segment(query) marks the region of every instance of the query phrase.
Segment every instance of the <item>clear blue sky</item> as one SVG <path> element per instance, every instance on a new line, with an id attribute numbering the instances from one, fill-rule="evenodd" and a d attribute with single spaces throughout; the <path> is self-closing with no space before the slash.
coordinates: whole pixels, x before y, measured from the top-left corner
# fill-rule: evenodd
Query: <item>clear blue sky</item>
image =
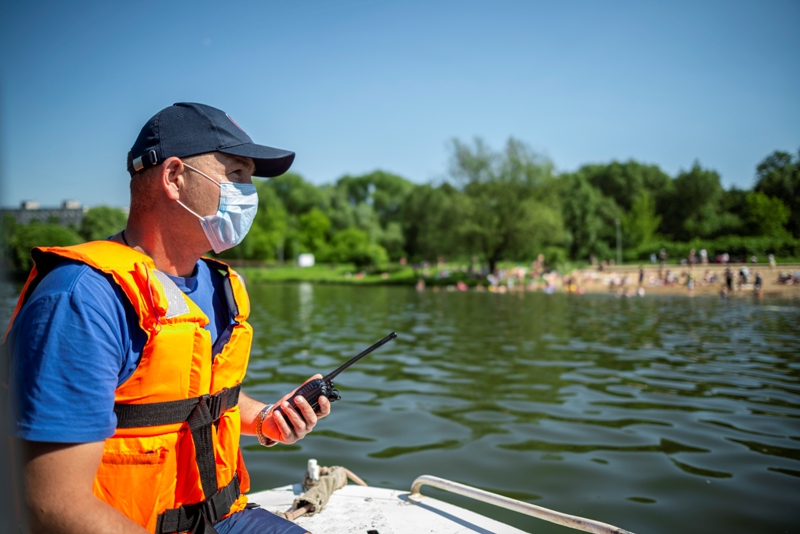
<path id="1" fill-rule="evenodd" d="M 89 205 L 128 205 L 126 154 L 144 122 L 160 109 L 178 101 L 197 101 L 225 109 L 257 142 L 297 151 L 294 170 L 315 184 L 332 182 L 342 175 L 382 169 L 421 183 L 445 177 L 449 166 L 449 140 L 481 137 L 497 149 L 512 135 L 551 158 L 559 171 L 571 171 L 583 164 L 631 159 L 658 165 L 671 176 L 695 162 L 720 172 L 724 186 L 751 187 L 756 164 L 776 149 L 796 152 L 800 144 L 800 3 L 796 1 L 621 2 L 545 1 L 378 2 L 367 0 L 310 1 L 28 2 L 11 0 L 0 6 L 0 162 L 2 205 L 13 206 L 25 198 L 53 206 L 70 197 Z"/>

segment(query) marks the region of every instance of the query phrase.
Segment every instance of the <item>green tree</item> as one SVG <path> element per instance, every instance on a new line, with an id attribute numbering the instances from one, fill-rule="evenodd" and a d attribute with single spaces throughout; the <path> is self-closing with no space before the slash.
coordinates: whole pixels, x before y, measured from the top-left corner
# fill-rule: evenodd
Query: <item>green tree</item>
<path id="1" fill-rule="evenodd" d="M 372 242 L 377 242 L 386 249 L 392 259 L 396 260 L 406 255 L 404 248 L 405 242 L 401 226 L 402 218 L 402 209 L 410 193 L 416 186 L 404 178 L 384 171 L 376 171 L 359 176 L 346 175 L 337 180 L 336 187 L 338 194 L 338 200 L 331 203 L 339 212 L 346 210 L 347 214 L 340 214 L 341 218 L 346 220 L 367 232 Z"/>
<path id="2" fill-rule="evenodd" d="M 273 178 L 265 182 L 275 193 L 282 203 L 287 213 L 291 215 L 299 215 L 304 213 L 315 207 L 325 210 L 327 207 L 327 199 L 325 194 L 317 187 L 303 179 L 300 175 L 293 173 L 286 173 L 286 174 Z"/>
<path id="3" fill-rule="evenodd" d="M 618 206 L 627 212 L 631 210 L 636 200 L 646 194 L 655 201 L 657 206 L 662 207 L 671 189 L 672 179 L 657 166 L 653 165 L 647 165 L 631 160 L 623 163 L 614 161 L 605 165 L 587 165 L 580 168 L 578 173 L 584 176 L 589 182 L 606 196 L 612 198 Z"/>
<path id="4" fill-rule="evenodd" d="M 354 263 L 357 268 L 374 267 L 380 267 L 388 261 L 388 256 L 384 248 L 375 243 L 371 243 L 366 232 L 357 228 L 348 228 L 334 234 L 331 240 L 330 259 L 335 262 L 342 263 Z"/>
<path id="5" fill-rule="evenodd" d="M 324 210 L 331 222 L 331 230 L 334 232 L 342 230 L 356 225 L 355 205 L 349 201 L 347 189 L 328 184 L 322 187 L 321 190 L 325 197 L 326 209 Z"/>
<path id="6" fill-rule="evenodd" d="M 16 233 L 19 225 L 14 217 L 11 213 L 5 213 L 0 224 L 0 251 L 2 255 L 0 257 L 0 278 L 7 272 L 16 270 L 12 260 L 14 253 L 12 245 L 14 236 Z"/>
<path id="7" fill-rule="evenodd" d="M 746 221 L 750 235 L 759 236 L 782 237 L 789 237 L 790 235 L 785 226 L 790 217 L 790 210 L 780 199 L 771 197 L 759 191 L 752 191 L 746 195 Z"/>
<path id="8" fill-rule="evenodd" d="M 679 241 L 689 241 L 695 238 L 709 238 L 714 237 L 727 225 L 722 210 L 722 203 L 724 191 L 721 185 L 719 175 L 716 171 L 703 169 L 696 161 L 692 168 L 688 171 L 682 171 L 675 179 L 669 207 L 663 215 L 661 230 L 663 234 Z"/>
<path id="9" fill-rule="evenodd" d="M 34 221 L 26 225 L 18 226 L 10 241 L 10 253 L 13 269 L 19 273 L 29 272 L 32 267 L 32 260 L 30 256 L 30 250 L 35 247 L 48 246 L 68 246 L 78 244 L 84 241 L 77 233 L 60 225 Z"/>
<path id="10" fill-rule="evenodd" d="M 593 255 L 603 259 L 611 256 L 610 244 L 615 238 L 615 220 L 620 214 L 620 210 L 613 199 L 604 195 L 598 188 L 592 185 L 582 172 L 563 176 L 559 179 L 563 222 L 566 232 L 565 242 L 569 256 L 575 259 L 587 259 Z"/>
<path id="11" fill-rule="evenodd" d="M 464 229 L 461 223 L 468 215 L 468 200 L 465 194 L 446 182 L 437 188 L 429 184 L 417 187 L 411 192 L 403 206 L 402 219 L 402 230 L 407 253 L 413 261 L 435 261 L 440 257 L 453 257 L 466 254 Z"/>
<path id="12" fill-rule="evenodd" d="M 382 243 L 384 232 L 378 215 L 371 205 L 363 201 L 353 205 L 348 199 L 344 188 L 336 186 L 325 188 L 329 201 L 329 208 L 326 213 L 331 223 L 331 234 L 351 228 L 359 229 L 365 233 L 371 243 Z"/>
<path id="13" fill-rule="evenodd" d="M 746 198 L 749 192 L 748 191 L 739 189 L 734 186 L 728 190 L 724 191 L 721 202 L 721 208 L 722 216 L 721 227 L 718 231 L 719 236 L 732 235 L 743 235 L 747 234 L 744 221 L 746 217 Z"/>
<path id="14" fill-rule="evenodd" d="M 794 237 L 800 238 L 800 148 L 795 158 L 788 152 L 776 151 L 765 159 L 757 166 L 755 191 L 763 193 L 770 197 L 779 199 L 790 211 L 790 215 L 786 225 L 788 229 Z"/>
<path id="15" fill-rule="evenodd" d="M 366 232 L 369 237 L 371 242 L 377 242 L 380 238 L 382 230 L 381 222 L 377 213 L 371 205 L 365 202 L 361 202 L 353 207 L 354 222 L 356 227 Z"/>
<path id="16" fill-rule="evenodd" d="M 387 224 L 386 228 L 382 230 L 378 243 L 386 250 L 391 260 L 396 261 L 406 256 L 405 245 L 405 240 L 401 222 L 392 221 Z"/>
<path id="17" fill-rule="evenodd" d="M 361 203 L 365 203 L 373 207 L 379 218 L 381 226 L 385 229 L 390 222 L 400 222 L 402 207 L 406 199 L 415 186 L 405 178 L 379 170 L 368 174 L 353 177 L 348 175 L 344 176 L 337 181 L 337 187 L 344 189 L 345 193 L 350 204 L 355 206 Z"/>
<path id="18" fill-rule="evenodd" d="M 105 239 L 119 232 L 125 228 L 127 221 L 127 216 L 123 210 L 106 206 L 100 206 L 89 209 L 85 214 L 80 225 L 78 232 L 85 241 L 101 240 Z"/>
<path id="19" fill-rule="evenodd" d="M 623 227 L 627 239 L 626 246 L 638 247 L 649 244 L 655 237 L 660 224 L 662 217 L 656 214 L 656 205 L 654 200 L 648 193 L 644 192 L 633 202 L 630 211 L 623 217 Z"/>
<path id="20" fill-rule="evenodd" d="M 490 270 L 494 270 L 498 261 L 505 259 L 519 260 L 533 257 L 538 247 L 564 242 L 563 223 L 559 209 L 550 201 L 555 198 L 553 167 L 550 161 L 537 155 L 521 142 L 510 138 L 503 152 L 495 153 L 478 138 L 472 148 L 457 140 L 453 142 L 452 176 L 460 182 L 467 199 L 467 217 L 459 222 L 463 226 L 464 245 L 470 252 L 481 256 L 488 265 Z"/>
<path id="21" fill-rule="evenodd" d="M 315 207 L 299 217 L 300 235 L 301 243 L 304 248 L 318 256 L 318 259 L 322 260 L 326 254 L 328 232 L 331 226 L 331 222 L 322 210 Z"/>

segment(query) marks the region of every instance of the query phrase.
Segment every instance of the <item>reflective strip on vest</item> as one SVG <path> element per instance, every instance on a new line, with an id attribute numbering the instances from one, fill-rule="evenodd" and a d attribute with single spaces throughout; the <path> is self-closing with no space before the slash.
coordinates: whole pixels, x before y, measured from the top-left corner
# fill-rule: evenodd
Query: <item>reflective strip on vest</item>
<path id="1" fill-rule="evenodd" d="M 161 271 L 154 271 L 155 276 L 162 285 L 165 294 L 167 298 L 168 308 L 165 317 L 168 319 L 189 313 L 190 311 L 182 292 L 170 277 Z"/>

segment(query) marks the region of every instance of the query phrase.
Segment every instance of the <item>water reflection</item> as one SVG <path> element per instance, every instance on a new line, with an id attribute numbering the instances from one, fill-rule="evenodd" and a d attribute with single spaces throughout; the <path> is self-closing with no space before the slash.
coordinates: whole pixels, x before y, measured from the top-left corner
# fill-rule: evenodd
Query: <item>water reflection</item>
<path id="1" fill-rule="evenodd" d="M 307 329 L 313 314 L 313 285 L 309 283 L 300 283 L 298 286 L 299 297 L 298 298 L 298 317 L 301 329 Z"/>

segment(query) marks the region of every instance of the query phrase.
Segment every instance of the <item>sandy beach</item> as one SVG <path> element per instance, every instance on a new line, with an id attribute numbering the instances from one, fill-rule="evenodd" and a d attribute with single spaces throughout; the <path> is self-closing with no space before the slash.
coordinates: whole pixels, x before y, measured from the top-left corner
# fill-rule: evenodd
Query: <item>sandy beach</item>
<path id="1" fill-rule="evenodd" d="M 734 275 L 733 291 L 727 293 L 730 298 L 753 298 L 755 294 L 753 281 L 759 272 L 764 280 L 760 298 L 800 298 L 800 283 L 779 283 L 779 274 L 792 275 L 800 271 L 800 264 L 779 264 L 773 268 L 766 264 L 720 264 L 696 265 L 691 268 L 687 265 L 666 265 L 661 273 L 663 279 L 668 270 L 675 278 L 674 283 L 664 284 L 659 277 L 659 266 L 642 265 L 645 272 L 643 284 L 639 285 L 639 266 L 609 267 L 600 272 L 596 269 L 584 269 L 573 272 L 577 287 L 585 292 L 598 293 L 612 293 L 622 296 L 635 296 L 640 286 L 644 291 L 644 295 L 666 295 L 687 296 L 714 295 L 719 296 L 725 287 L 725 267 L 730 267 Z M 744 266 L 750 271 L 749 282 L 745 284 L 740 284 L 739 270 Z M 694 287 L 690 290 L 687 284 L 687 274 L 691 274 L 694 280 Z"/>

